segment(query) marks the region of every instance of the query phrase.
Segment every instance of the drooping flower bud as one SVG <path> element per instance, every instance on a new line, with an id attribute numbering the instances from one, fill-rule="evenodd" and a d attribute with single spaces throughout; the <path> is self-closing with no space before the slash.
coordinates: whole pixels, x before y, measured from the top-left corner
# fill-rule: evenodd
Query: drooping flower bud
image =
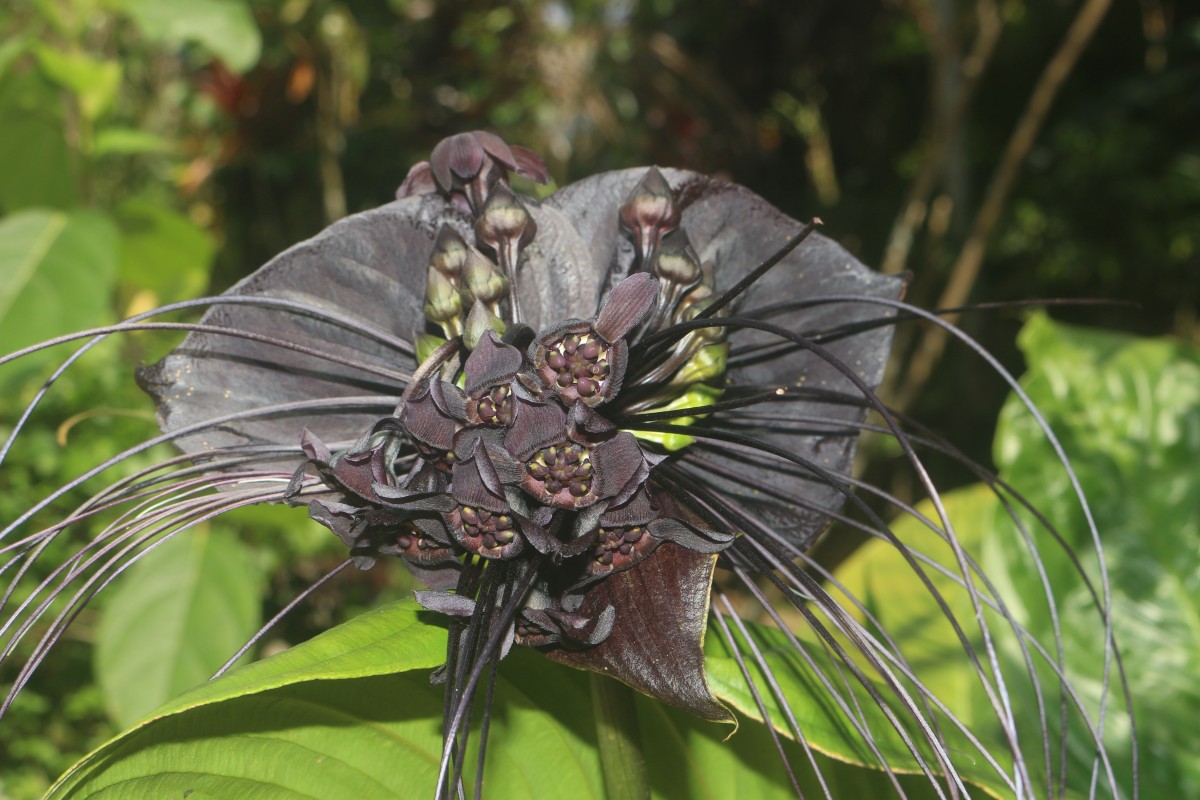
<path id="1" fill-rule="evenodd" d="M 680 222 L 680 211 L 667 181 L 656 167 L 650 167 L 619 210 L 619 221 L 622 228 L 631 234 L 638 256 L 638 264 L 641 269 L 648 269 L 653 263 L 654 255 L 663 237 L 677 228 Z"/>
<path id="2" fill-rule="evenodd" d="M 498 310 L 498 304 L 507 295 L 509 283 L 504 274 L 485 256 L 473 248 L 469 248 L 463 268 L 462 280 L 463 284 L 472 297 L 488 305 L 494 312 Z"/>
<path id="3" fill-rule="evenodd" d="M 515 323 L 521 321 L 515 289 L 516 275 L 521 249 L 534 239 L 537 227 L 531 214 L 510 190 L 498 185 L 490 195 L 477 220 L 475 227 L 477 240 L 493 249 L 509 283 L 510 316 Z"/>
<path id="4" fill-rule="evenodd" d="M 468 260 L 471 249 L 467 243 L 455 229 L 444 224 L 439 231 L 429 262 L 430 267 L 440 272 L 453 282 L 459 280 L 464 266 Z"/>
<path id="5" fill-rule="evenodd" d="M 700 260 L 691 245 L 687 235 L 683 230 L 674 230 L 663 238 L 652 262 L 652 272 L 662 280 L 683 287 L 689 287 L 699 281 L 702 274 Z"/>
<path id="6" fill-rule="evenodd" d="M 462 302 L 459 292 L 447 277 L 437 269 L 431 268 L 427 271 L 427 284 L 424 311 L 427 318 L 442 327 L 448 339 L 462 334 Z"/>

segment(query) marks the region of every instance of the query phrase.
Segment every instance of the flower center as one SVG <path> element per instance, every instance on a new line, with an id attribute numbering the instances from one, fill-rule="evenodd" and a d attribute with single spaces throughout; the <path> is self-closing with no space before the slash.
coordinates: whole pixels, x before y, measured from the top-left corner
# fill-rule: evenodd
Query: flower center
<path id="1" fill-rule="evenodd" d="M 471 408 L 482 424 L 489 425 L 506 426 L 512 421 L 512 408 L 511 391 L 509 385 L 499 385 L 490 388 L 480 399 L 471 401 Z"/>
<path id="2" fill-rule="evenodd" d="M 545 360 L 546 367 L 542 371 L 543 377 L 557 388 L 568 400 L 572 391 L 580 398 L 591 398 L 600 393 L 609 374 L 609 347 L 593 332 L 588 331 L 580 334 L 570 334 L 548 345 Z"/>
<path id="3" fill-rule="evenodd" d="M 597 528 L 596 543 L 592 552 L 593 559 L 602 566 L 608 566 L 620 561 L 631 554 L 647 532 L 643 526 L 629 526 L 631 527 Z"/>
<path id="4" fill-rule="evenodd" d="M 481 508 L 460 505 L 456 512 L 457 524 L 468 545 L 475 544 L 476 548 L 493 549 L 512 543 L 516 537 L 512 518 L 507 514 L 497 514 Z"/>
<path id="5" fill-rule="evenodd" d="M 589 448 L 573 443 L 565 445 L 548 447 L 537 453 L 527 464 L 527 471 L 529 475 L 543 484 L 546 493 L 552 496 L 557 495 L 566 490 L 573 498 L 582 498 L 592 490 L 592 466 Z"/>

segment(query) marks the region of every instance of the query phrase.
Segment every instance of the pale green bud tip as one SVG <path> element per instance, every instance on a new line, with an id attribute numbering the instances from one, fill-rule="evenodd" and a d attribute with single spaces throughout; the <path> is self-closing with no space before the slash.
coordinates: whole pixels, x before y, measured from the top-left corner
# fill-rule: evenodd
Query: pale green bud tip
<path id="1" fill-rule="evenodd" d="M 477 251 L 471 249 L 464 268 L 464 280 L 468 290 L 474 298 L 488 304 L 497 302 L 506 296 L 508 289 L 508 282 L 504 275 L 492 262 Z"/>
<path id="2" fill-rule="evenodd" d="M 456 319 L 462 313 L 462 301 L 459 293 L 449 279 L 436 269 L 428 269 L 427 278 L 426 300 L 424 309 L 427 318 L 437 323 L 444 324 Z"/>
<path id="3" fill-rule="evenodd" d="M 474 350 L 479 341 L 488 330 L 493 331 L 498 337 L 502 337 L 506 329 L 506 325 L 504 321 L 493 313 L 481 300 L 477 298 L 467 317 L 463 337 L 464 345 L 470 350 Z"/>

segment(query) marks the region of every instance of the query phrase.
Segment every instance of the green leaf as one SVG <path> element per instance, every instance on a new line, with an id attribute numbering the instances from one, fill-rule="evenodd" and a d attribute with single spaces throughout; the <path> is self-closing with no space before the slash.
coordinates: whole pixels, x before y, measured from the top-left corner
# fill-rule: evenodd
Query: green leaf
<path id="1" fill-rule="evenodd" d="M 119 127 L 106 127 L 96 131 L 91 150 L 95 156 L 114 155 L 133 155 L 147 153 L 169 153 L 176 147 L 167 139 L 149 131 Z"/>
<path id="2" fill-rule="evenodd" d="M 29 344 L 97 323 L 108 311 L 117 263 L 117 233 L 111 222 L 104 215 L 87 211 L 67 213 L 44 210 L 26 210 L 0 220 L 0 352 L 10 352 Z"/>
<path id="3" fill-rule="evenodd" d="M 102 615 L 95 652 L 96 674 L 105 693 L 110 714 L 120 725 L 128 725 L 173 697 L 207 679 L 258 629 L 262 578 L 253 565 L 252 553 L 233 536 L 200 528 L 172 538 L 138 562 L 113 593 Z"/>
<path id="4" fill-rule="evenodd" d="M 43 206 L 64 209 L 75 205 L 78 195 L 73 175 L 72 155 L 66 139 L 63 104 L 60 90 L 52 85 L 36 70 L 18 71 L 0 77 L 0 210 L 11 213 L 21 209 Z"/>
<path id="5" fill-rule="evenodd" d="M 1114 626 L 1128 672 L 1143 756 L 1141 771 L 1143 796 L 1200 796 L 1200 763 L 1189 757 L 1171 757 L 1200 749 L 1200 697 L 1192 669 L 1200 660 L 1200 447 L 1200 350 L 1169 339 L 1146 339 L 1056 324 L 1044 315 L 1036 315 L 1018 338 L 1030 368 L 1022 383 L 1063 444 L 1092 507 L 1104 545 L 1106 565 L 1114 596 Z M 1077 550 L 1092 554 L 1091 536 L 1063 468 L 1040 431 L 1012 398 L 1002 412 L 994 449 L 1003 475 L 1061 526 L 1059 530 Z M 1068 556 L 1057 547 L 1043 547 L 1043 559 L 1059 598 L 1066 652 L 1101 653 L 1105 631 Z M 1017 597 L 1036 596 L 1027 554 L 1002 539 L 988 563 L 989 571 L 1009 581 Z M 1104 664 L 1100 657 L 1072 663 L 1072 678 L 1095 704 Z M 1128 727 L 1110 724 L 1105 737 L 1114 753 L 1129 753 Z M 1030 623 L 1043 642 L 1049 634 L 1047 615 L 1029 613 Z M 1094 555 L 1084 555 L 1083 566 L 1095 582 L 1100 568 Z M 1127 755 L 1117 769 L 1129 774 Z"/>
<path id="6" fill-rule="evenodd" d="M 855 727 L 819 679 L 818 668 L 844 697 L 850 708 L 862 713 L 864 726 L 893 771 L 918 775 L 921 767 L 869 692 L 816 641 L 800 639 L 815 667 L 799 654 L 786 636 L 776 628 L 746 623 L 804 736 L 814 750 L 837 760 L 878 769 L 883 769 L 864 741 L 863 733 Z M 711 630 L 706 643 L 709 682 L 715 694 L 742 714 L 759 721 L 763 719 L 741 669 L 727 644 Z M 1005 796 L 1009 789 L 969 741 L 944 719 L 939 718 L 949 755 L 961 777 L 997 796 Z M 785 736 L 794 736 L 778 699 L 771 691 L 764 671 L 754 660 L 742 637 L 735 634 L 744 659 L 774 727 Z M 872 686 L 904 724 L 905 731 L 928 765 L 936 763 L 934 754 L 910 719 L 911 714 L 880 678 L 863 666 Z M 846 698 L 845 677 L 854 694 Z M 907 683 L 904 688 L 915 698 L 915 688 Z M 926 674 L 919 665 L 916 672 L 925 681 Z"/>
<path id="7" fill-rule="evenodd" d="M 35 45 L 34 52 L 42 72 L 52 81 L 75 94 L 78 99 L 80 109 L 86 119 L 93 120 L 110 107 L 115 97 L 121 81 L 121 63 L 115 60 L 100 61 L 80 52 L 69 53 L 44 45 Z"/>
<path id="8" fill-rule="evenodd" d="M 171 210 L 147 201 L 130 200 L 120 205 L 116 213 L 116 221 L 121 231 L 120 279 L 122 284 L 153 293 L 154 297 L 139 305 L 150 307 L 197 296 L 202 293 L 207 283 L 209 270 L 216 248 L 209 234 L 186 217 Z"/>
<path id="9" fill-rule="evenodd" d="M 409 600 L 376 609 L 285 652 L 238 670 L 181 696 L 87 757 L 62 779 L 49 798 L 83 797 L 102 792 L 109 797 L 178 796 L 192 789 L 199 796 L 342 798 L 347 796 L 430 797 L 440 750 L 441 687 L 430 687 L 426 670 L 444 660 L 445 632 Z M 517 649 L 499 671 L 485 779 L 488 793 L 501 798 L 603 796 L 587 675 L 551 662 L 533 651 Z M 750 720 L 727 742 L 728 726 L 706 722 L 639 696 L 638 713 L 654 797 L 768 798 L 793 796 L 787 773 L 764 727 Z M 816 756 L 827 781 L 857 797 L 887 793 L 882 773 L 858 769 Z M 784 743 L 807 791 L 820 793 L 798 745 Z M 743 706 L 746 693 L 741 688 L 726 699 Z M 814 695 L 809 692 L 788 699 L 801 705 Z M 787 656 L 772 656 L 775 666 L 787 665 Z M 768 629 L 756 629 L 756 637 L 771 637 Z"/>
<path id="10" fill-rule="evenodd" d="M 150 41 L 174 45 L 190 42 L 198 43 L 223 61 L 227 67 L 235 72 L 244 73 L 258 62 L 262 48 L 261 36 L 249 6 L 244 0 L 192 0 L 182 3 L 171 0 L 116 0 L 116 7 L 130 16 L 145 37 Z"/>

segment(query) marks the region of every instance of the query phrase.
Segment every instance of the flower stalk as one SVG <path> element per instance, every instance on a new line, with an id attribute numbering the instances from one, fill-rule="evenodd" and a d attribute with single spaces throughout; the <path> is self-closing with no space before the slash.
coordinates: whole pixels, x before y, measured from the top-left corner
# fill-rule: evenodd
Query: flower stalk
<path id="1" fill-rule="evenodd" d="M 610 800 L 648 800 L 651 796 L 634 693 L 628 686 L 612 678 L 594 672 L 589 674 L 589 682 L 597 740 L 606 798 Z"/>

